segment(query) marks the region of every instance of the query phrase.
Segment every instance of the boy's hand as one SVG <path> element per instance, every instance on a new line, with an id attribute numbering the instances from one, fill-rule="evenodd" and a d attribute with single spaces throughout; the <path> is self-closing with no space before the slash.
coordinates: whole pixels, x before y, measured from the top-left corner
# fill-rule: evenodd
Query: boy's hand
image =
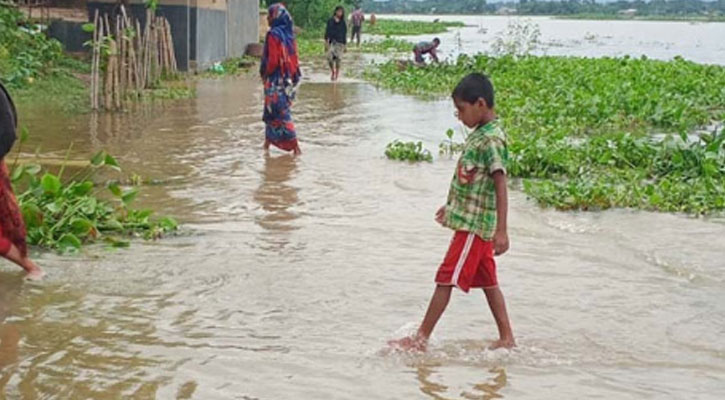
<path id="1" fill-rule="evenodd" d="M 435 221 L 442 225 L 443 225 L 445 218 L 445 206 L 441 206 L 437 211 L 435 215 Z"/>
<path id="2" fill-rule="evenodd" d="M 498 256 L 504 254 L 509 248 L 509 239 L 507 233 L 504 231 L 496 231 L 493 238 L 494 250 L 494 255 Z"/>

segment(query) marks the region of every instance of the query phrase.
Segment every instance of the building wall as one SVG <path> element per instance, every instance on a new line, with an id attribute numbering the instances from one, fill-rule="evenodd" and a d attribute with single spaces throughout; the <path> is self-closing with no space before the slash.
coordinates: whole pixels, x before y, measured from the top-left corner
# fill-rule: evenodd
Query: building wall
<path id="1" fill-rule="evenodd" d="M 196 64 L 196 69 L 202 70 L 206 69 L 215 62 L 224 60 L 227 56 L 227 5 L 225 0 L 195 0 L 196 8 L 191 12 L 195 14 L 195 30 L 196 34 L 194 38 L 195 57 L 193 58 Z"/>
<path id="2" fill-rule="evenodd" d="M 165 16 L 170 22 L 179 70 L 206 69 L 215 62 L 243 55 L 248 44 L 258 42 L 259 32 L 259 0 L 160 0 L 156 15 Z M 96 9 L 110 14 L 114 9 L 117 0 L 90 0 L 87 6 L 90 21 L 93 17 Z M 140 21 L 143 27 L 146 17 L 146 9 L 143 0 L 128 0 L 129 6 L 127 12 Z"/>
<path id="3" fill-rule="evenodd" d="M 237 57 L 241 56 L 245 53 L 247 45 L 251 43 L 257 43 L 259 40 L 259 0 L 228 0 L 227 24 L 228 28 L 227 41 L 228 45 L 227 50 L 228 57 Z"/>

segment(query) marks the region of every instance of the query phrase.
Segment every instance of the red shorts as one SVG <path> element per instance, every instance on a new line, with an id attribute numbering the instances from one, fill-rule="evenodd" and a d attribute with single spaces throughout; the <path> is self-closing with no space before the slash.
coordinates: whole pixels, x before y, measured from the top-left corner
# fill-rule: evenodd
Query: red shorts
<path id="1" fill-rule="evenodd" d="M 498 286 L 496 271 L 496 265 L 493 255 L 493 241 L 483 241 L 479 236 L 472 233 L 463 231 L 456 231 L 444 260 L 438 270 L 435 280 L 436 284 L 455 286 L 466 292 L 471 288 L 493 288 Z"/>

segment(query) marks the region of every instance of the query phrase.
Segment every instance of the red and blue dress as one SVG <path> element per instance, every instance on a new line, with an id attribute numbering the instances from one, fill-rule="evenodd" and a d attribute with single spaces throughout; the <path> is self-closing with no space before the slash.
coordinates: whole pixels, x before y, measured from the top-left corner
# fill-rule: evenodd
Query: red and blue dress
<path id="1" fill-rule="evenodd" d="M 278 3 L 269 7 L 270 29 L 266 36 L 264 51 L 260 68 L 260 73 L 264 83 L 265 104 L 264 105 L 263 120 L 266 124 L 265 135 L 267 142 L 283 150 L 292 151 L 298 148 L 295 128 L 292 119 L 290 110 L 294 99 L 295 89 L 301 78 L 296 40 L 294 35 L 292 18 L 284 6 Z"/>

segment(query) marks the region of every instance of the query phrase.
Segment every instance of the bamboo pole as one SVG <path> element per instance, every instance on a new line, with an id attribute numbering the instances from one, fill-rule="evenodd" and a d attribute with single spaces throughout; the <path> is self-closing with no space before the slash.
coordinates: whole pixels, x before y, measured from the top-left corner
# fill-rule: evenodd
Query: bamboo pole
<path id="1" fill-rule="evenodd" d="M 100 27 L 99 24 L 99 11 L 97 8 L 94 15 L 94 28 L 92 42 L 92 57 L 91 80 L 91 107 L 94 111 L 98 109 L 97 95 L 98 87 L 97 71 L 98 65 L 98 55 L 99 51 L 98 44 L 98 39 Z"/>
<path id="2" fill-rule="evenodd" d="M 120 91 L 119 98 L 121 99 L 125 97 L 128 74 L 128 69 L 126 57 L 126 32 L 123 19 L 119 13 L 117 16 L 117 40 L 119 51 L 119 87 Z"/>
<path id="3" fill-rule="evenodd" d="M 174 46 L 173 41 L 173 36 L 171 30 L 170 24 L 167 19 L 168 37 L 169 35 L 170 48 L 169 46 L 170 52 L 171 64 L 172 68 L 172 72 L 175 74 L 178 70 L 175 54 Z"/>

